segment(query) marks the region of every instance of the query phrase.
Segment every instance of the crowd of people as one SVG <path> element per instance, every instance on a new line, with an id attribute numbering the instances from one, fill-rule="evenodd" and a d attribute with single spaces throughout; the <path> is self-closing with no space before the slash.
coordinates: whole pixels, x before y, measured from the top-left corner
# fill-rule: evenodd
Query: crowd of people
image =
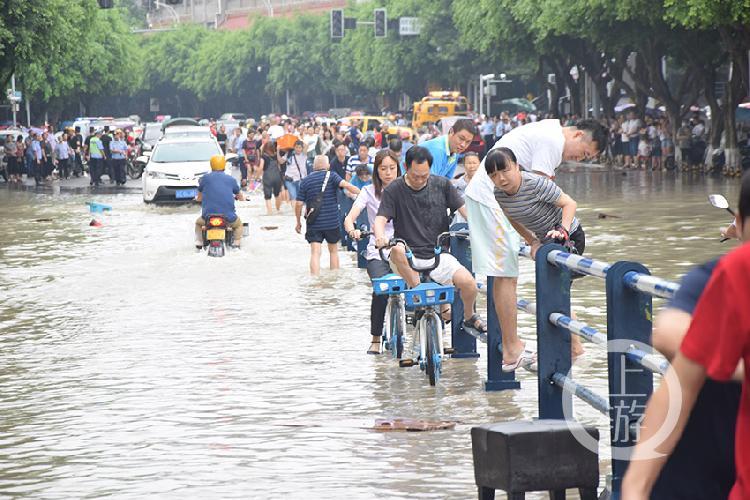
<path id="1" fill-rule="evenodd" d="M 302 179 L 296 202 L 296 231 L 302 233 L 302 215 L 307 214 L 306 240 L 312 245 L 310 271 L 317 274 L 322 240 L 328 243 L 332 267 L 336 267 L 341 218 L 345 236 L 353 241 L 363 237 L 358 224 L 363 218 L 371 229 L 365 253 L 368 275 L 373 279 L 396 270 L 411 287 L 419 284 L 420 276 L 413 271 L 402 246 L 390 246 L 394 238 L 405 240 L 413 252 L 412 263 L 421 267 L 434 257 L 432 248 L 439 234 L 449 229 L 450 221 L 459 217 L 469 223 L 473 272 L 493 277 L 494 302 L 502 333 L 503 371 L 512 371 L 522 367 L 534 368 L 536 354 L 518 337 L 516 310 L 519 239 L 527 241 L 533 257 L 542 244 L 553 239 L 579 255 L 585 252 L 585 233 L 576 213 L 577 203 L 555 183 L 557 169 L 563 161 L 585 161 L 596 157 L 609 148 L 617 148 L 631 168 L 665 168 L 656 158 L 622 140 L 623 128 L 642 142 L 644 126 L 622 122 L 616 134 L 596 120 L 582 120 L 564 124 L 557 120 L 541 119 L 502 131 L 481 162 L 477 154 L 466 151 L 473 136 L 484 131 L 471 120 L 457 120 L 447 135 L 412 144 L 403 155 L 403 141 L 380 142 L 373 156 L 365 137 L 343 137 L 337 130 L 328 155 L 313 155 L 313 173 Z M 750 317 L 745 298 L 750 271 L 750 247 L 746 245 L 688 274 L 674 300 L 659 315 L 653 343 L 673 361 L 683 395 L 678 424 L 656 451 L 664 453 L 655 458 L 649 454 L 648 440 L 666 420 L 669 395 L 666 382 L 655 393 L 647 409 L 640 441 L 624 483 L 623 499 L 749 498 L 750 460 L 747 434 L 750 411 L 750 385 L 742 363 L 750 361 Z M 456 286 L 466 307 L 462 327 L 475 333 L 486 332 L 487 324 L 475 311 L 477 286 L 472 273 L 446 253 L 430 275 L 431 281 Z M 386 300 L 373 294 L 371 300 L 368 354 L 380 354 Z M 747 241 L 750 235 L 750 174 L 743 178 L 737 219 L 727 233 Z M 644 136 L 650 141 L 662 140 L 648 129 L 660 130 L 665 123 L 647 119 Z M 341 213 L 342 189 L 356 196 L 350 208 Z M 584 352 L 576 337 L 571 338 L 571 355 L 575 358 Z M 746 384 L 742 396 L 738 384 L 727 381 L 733 378 Z M 465 172 L 460 179 L 453 178 L 459 164 Z M 359 186 L 352 183 L 364 173 Z M 714 378 L 702 389 L 707 376 Z M 661 153 L 669 149 L 660 143 Z"/>
<path id="2" fill-rule="evenodd" d="M 110 184 L 121 186 L 126 184 L 126 159 L 135 147 L 134 138 L 126 136 L 125 132 L 120 129 L 111 130 L 107 125 L 101 129 L 91 127 L 86 137 L 83 136 L 80 127 L 65 128 L 56 134 L 51 126 L 47 126 L 43 129 L 30 129 L 24 134 L 6 134 L 3 139 L 2 154 L 6 181 L 12 184 L 21 184 L 25 175 L 27 179 L 33 178 L 37 186 L 53 179 L 67 179 L 89 175 L 91 186 L 98 186 L 102 183 L 101 176 L 107 174 Z"/>

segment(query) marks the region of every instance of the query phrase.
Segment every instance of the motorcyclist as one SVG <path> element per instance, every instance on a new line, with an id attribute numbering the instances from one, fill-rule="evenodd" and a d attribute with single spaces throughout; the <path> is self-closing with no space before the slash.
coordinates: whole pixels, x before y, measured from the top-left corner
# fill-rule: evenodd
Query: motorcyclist
<path id="1" fill-rule="evenodd" d="M 239 186 L 234 178 L 225 174 L 226 158 L 222 155 L 214 155 L 210 159 L 211 172 L 200 178 L 196 200 L 201 202 L 202 210 L 201 216 L 196 221 L 195 231 L 196 237 L 196 248 L 203 249 L 203 228 L 209 215 L 223 215 L 229 223 L 233 231 L 234 240 L 232 246 L 234 248 L 239 248 L 243 230 L 242 222 L 235 212 L 234 200 L 245 200 Z"/>

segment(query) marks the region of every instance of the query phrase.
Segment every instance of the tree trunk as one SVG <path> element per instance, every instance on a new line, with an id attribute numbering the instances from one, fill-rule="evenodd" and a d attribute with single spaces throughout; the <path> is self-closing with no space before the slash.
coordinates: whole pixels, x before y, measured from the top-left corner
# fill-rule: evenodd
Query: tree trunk
<path id="1" fill-rule="evenodd" d="M 716 71 L 715 67 L 709 70 L 707 69 L 703 71 L 704 91 L 704 95 L 709 105 L 711 112 L 711 125 L 706 157 L 705 162 L 706 167 L 713 167 L 713 156 L 721 147 L 721 138 L 724 127 L 724 112 L 717 99 L 715 93 Z"/>

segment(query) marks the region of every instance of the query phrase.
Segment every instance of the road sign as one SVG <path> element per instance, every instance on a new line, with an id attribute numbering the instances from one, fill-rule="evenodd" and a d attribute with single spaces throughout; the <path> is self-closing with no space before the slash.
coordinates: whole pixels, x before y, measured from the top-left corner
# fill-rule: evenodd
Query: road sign
<path id="1" fill-rule="evenodd" d="M 15 92 L 11 89 L 7 89 L 6 94 L 7 100 L 11 103 L 16 104 L 21 102 L 22 100 L 22 92 L 20 91 L 15 91 Z"/>
<path id="2" fill-rule="evenodd" d="M 399 36 L 415 36 L 420 34 L 421 28 L 420 18 L 416 17 L 399 17 Z"/>

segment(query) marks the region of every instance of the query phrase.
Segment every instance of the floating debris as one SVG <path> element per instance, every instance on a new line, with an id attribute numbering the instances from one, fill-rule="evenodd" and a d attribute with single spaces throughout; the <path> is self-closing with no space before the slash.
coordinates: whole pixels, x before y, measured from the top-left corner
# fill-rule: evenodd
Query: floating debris
<path id="1" fill-rule="evenodd" d="M 33 222 L 51 222 L 54 220 L 51 218 L 42 218 L 38 219 L 34 219 Z"/>
<path id="2" fill-rule="evenodd" d="M 455 428 L 457 422 L 451 421 L 432 421 L 420 419 L 402 418 L 395 418 L 391 419 L 376 419 L 373 429 L 379 431 L 397 431 L 418 432 L 442 430 L 449 430 Z"/>
<path id="3" fill-rule="evenodd" d="M 621 218 L 620 216 L 611 214 L 602 213 L 598 213 L 597 215 L 599 219 L 616 218 Z"/>
<path id="4" fill-rule="evenodd" d="M 274 230 L 278 229 L 278 226 L 261 226 L 260 229 L 263 230 Z"/>

